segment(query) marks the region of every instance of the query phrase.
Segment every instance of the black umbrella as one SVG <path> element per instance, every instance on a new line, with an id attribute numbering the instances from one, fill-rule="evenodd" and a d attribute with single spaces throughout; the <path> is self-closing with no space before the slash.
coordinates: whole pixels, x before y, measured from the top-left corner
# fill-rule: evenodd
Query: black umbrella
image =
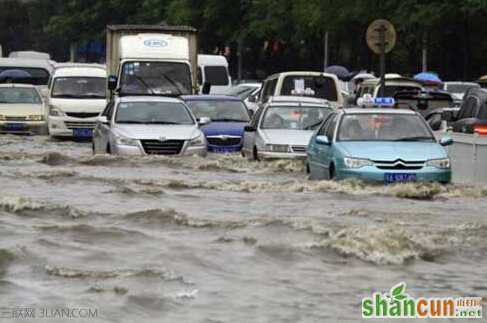
<path id="1" fill-rule="evenodd" d="M 14 80 L 21 79 L 27 79 L 32 77 L 32 75 L 26 71 L 17 69 L 10 69 L 4 71 L 0 73 L 0 81 Z"/>
<path id="2" fill-rule="evenodd" d="M 333 65 L 326 68 L 325 71 L 327 73 L 336 75 L 340 80 L 344 81 L 348 81 L 357 73 L 351 73 L 346 67 L 337 65 Z"/>

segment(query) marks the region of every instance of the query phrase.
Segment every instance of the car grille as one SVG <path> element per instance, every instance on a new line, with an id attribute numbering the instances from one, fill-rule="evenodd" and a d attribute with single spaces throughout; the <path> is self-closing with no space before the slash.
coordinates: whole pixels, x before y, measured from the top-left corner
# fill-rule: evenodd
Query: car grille
<path id="1" fill-rule="evenodd" d="M 210 137 L 212 136 L 208 137 L 207 136 L 207 140 L 209 145 L 218 146 L 233 146 L 238 145 L 241 143 L 242 139 L 241 137 L 235 136 L 218 136 Z"/>
<path id="2" fill-rule="evenodd" d="M 166 141 L 152 140 L 142 140 L 141 142 L 144 150 L 146 154 L 151 155 L 176 155 L 180 154 L 182 149 L 184 145 L 184 140 L 170 140 Z"/>
<path id="3" fill-rule="evenodd" d="M 374 161 L 375 166 L 380 169 L 385 170 L 419 170 L 423 168 L 425 163 L 425 161 L 404 161 L 400 159 L 393 161 Z"/>
<path id="4" fill-rule="evenodd" d="M 5 119 L 7 121 L 26 121 L 27 118 L 26 117 L 16 116 L 6 116 Z"/>
<path id="5" fill-rule="evenodd" d="M 65 124 L 68 129 L 94 129 L 96 125 L 96 123 L 92 122 L 80 122 L 66 121 Z"/>
<path id="6" fill-rule="evenodd" d="M 66 112 L 66 114 L 68 117 L 79 118 L 91 118 L 96 117 L 100 114 L 98 113 L 78 113 Z"/>
<path id="7" fill-rule="evenodd" d="M 292 149 L 294 153 L 306 153 L 306 148 L 308 147 L 304 146 L 292 146 Z"/>

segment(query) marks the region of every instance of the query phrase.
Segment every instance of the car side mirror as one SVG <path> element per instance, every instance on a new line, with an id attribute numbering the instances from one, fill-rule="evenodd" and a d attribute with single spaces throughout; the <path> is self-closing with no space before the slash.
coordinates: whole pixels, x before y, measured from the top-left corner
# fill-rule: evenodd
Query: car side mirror
<path id="1" fill-rule="evenodd" d="M 208 117 L 201 117 L 198 121 L 199 126 L 202 126 L 207 125 L 211 123 L 211 119 Z"/>
<path id="2" fill-rule="evenodd" d="M 109 124 L 109 122 L 106 116 L 98 116 L 97 119 L 97 123 L 104 124 Z"/>
<path id="3" fill-rule="evenodd" d="M 49 96 L 49 88 L 43 87 L 40 89 L 40 93 L 42 97 L 46 102 Z"/>
<path id="4" fill-rule="evenodd" d="M 244 129 L 245 132 L 254 132 L 257 130 L 252 126 L 245 126 Z"/>
<path id="5" fill-rule="evenodd" d="M 322 136 L 317 136 L 315 140 L 316 144 L 321 145 L 330 145 L 330 141 L 328 137 L 325 135 L 320 135 Z"/>
<path id="6" fill-rule="evenodd" d="M 254 94 L 254 95 L 249 96 L 248 101 L 248 102 L 253 103 L 257 103 L 257 98 L 258 96 Z"/>
<path id="7" fill-rule="evenodd" d="M 208 82 L 204 82 L 202 88 L 202 94 L 206 95 L 210 94 L 211 90 L 211 84 Z"/>
<path id="8" fill-rule="evenodd" d="M 117 76 L 113 75 L 112 75 L 108 77 L 108 89 L 111 91 L 115 91 L 117 87 L 118 80 Z"/>
<path id="9" fill-rule="evenodd" d="M 440 139 L 440 142 L 439 142 L 441 146 L 448 146 L 453 145 L 454 142 L 452 138 L 450 137 L 444 137 Z"/>

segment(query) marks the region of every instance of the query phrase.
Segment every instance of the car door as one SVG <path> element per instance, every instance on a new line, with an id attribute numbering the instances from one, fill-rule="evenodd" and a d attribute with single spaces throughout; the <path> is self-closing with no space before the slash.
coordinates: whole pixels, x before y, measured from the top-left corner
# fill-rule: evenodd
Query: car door
<path id="1" fill-rule="evenodd" d="M 331 160 L 330 153 L 330 149 L 331 145 L 326 145 L 316 143 L 316 136 L 313 139 L 312 145 L 310 148 L 310 171 L 312 171 L 317 178 L 328 178 L 330 161 Z M 338 117 L 337 113 L 332 113 L 328 118 L 323 125 L 321 129 L 317 132 L 317 136 L 327 136 L 331 144 L 332 144 L 334 138 L 334 134 L 336 126 L 336 121 Z"/>
<path id="2" fill-rule="evenodd" d="M 113 115 L 114 109 L 114 103 L 110 102 L 100 116 L 105 116 L 109 122 L 105 124 L 98 122 L 95 128 L 93 136 L 94 147 L 96 153 L 103 153 L 107 152 L 107 150 L 109 143 L 110 132 L 111 124 L 111 120 Z"/>
<path id="3" fill-rule="evenodd" d="M 463 106 L 459 114 L 458 120 L 453 125 L 453 132 L 469 133 L 473 133 L 473 126 L 477 120 L 476 118 L 479 107 L 480 101 L 477 97 L 472 95 L 473 96 L 468 97 Z"/>
<path id="4" fill-rule="evenodd" d="M 254 131 L 248 131 L 250 130 L 246 127 L 244 132 L 243 143 L 243 147 L 242 149 L 244 153 L 244 155 L 249 157 L 252 156 L 256 138 L 258 125 L 263 112 L 264 108 L 259 108 L 252 118 L 251 123 L 250 121 L 249 127 Z"/>

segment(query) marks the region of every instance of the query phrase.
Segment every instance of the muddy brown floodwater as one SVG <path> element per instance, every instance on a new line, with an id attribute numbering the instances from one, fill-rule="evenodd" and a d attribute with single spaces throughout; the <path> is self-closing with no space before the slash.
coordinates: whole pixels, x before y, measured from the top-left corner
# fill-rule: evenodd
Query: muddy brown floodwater
<path id="1" fill-rule="evenodd" d="M 30 320 L 45 322 L 243 322 L 361 322 L 361 299 L 377 291 L 385 291 L 401 281 L 408 283 L 408 292 L 415 296 L 487 296 L 487 187 L 454 185 L 416 184 L 385 187 L 367 185 L 357 182 L 311 182 L 307 180 L 301 163 L 282 161 L 266 163 L 247 162 L 238 155 L 181 159 L 142 157 L 91 156 L 91 144 L 53 141 L 45 137 L 1 136 L 0 142 L 0 308 L 29 307 L 39 309 L 74 308 L 98 309 L 96 318 L 79 320 L 75 319 Z"/>

